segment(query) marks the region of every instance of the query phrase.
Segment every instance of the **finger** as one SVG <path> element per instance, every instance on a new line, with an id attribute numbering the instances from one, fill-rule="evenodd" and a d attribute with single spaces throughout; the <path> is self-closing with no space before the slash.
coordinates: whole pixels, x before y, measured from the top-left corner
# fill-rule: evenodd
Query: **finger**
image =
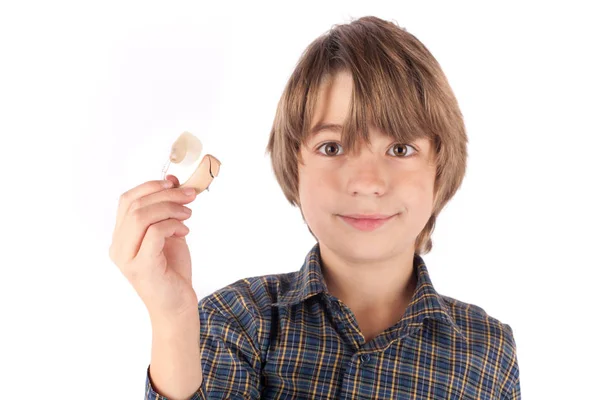
<path id="1" fill-rule="evenodd" d="M 183 220 L 190 218 L 191 214 L 191 209 L 182 205 L 172 202 L 160 202 L 136 210 L 132 213 L 127 215 L 124 221 L 123 226 L 119 235 L 123 238 L 120 256 L 126 262 L 132 259 L 137 255 L 148 229 L 154 225 L 170 219 Z"/>
<path id="2" fill-rule="evenodd" d="M 143 183 L 125 192 L 120 196 L 115 227 L 115 231 L 119 229 L 125 215 L 134 201 L 150 194 L 162 191 L 168 189 L 165 185 L 166 180 L 151 180 Z"/>
<path id="3" fill-rule="evenodd" d="M 182 204 L 186 204 L 192 201 L 196 198 L 195 192 L 188 194 L 184 193 L 184 188 L 172 188 L 149 194 L 133 201 L 131 204 L 127 213 L 135 212 L 137 209 L 163 202 L 170 202 Z"/>
<path id="4" fill-rule="evenodd" d="M 185 194 L 182 188 L 172 188 L 149 194 L 133 201 L 122 218 L 118 230 L 122 230 L 125 223 L 124 221 L 130 219 L 130 214 L 135 214 L 137 210 L 161 203 L 172 203 L 173 206 L 186 204 L 191 202 L 196 198 L 196 194 L 193 190 L 191 194 Z M 159 220 L 146 221 L 149 223 L 157 222 Z M 121 236 L 121 233 L 117 232 L 114 236 Z M 152 212 L 152 208 L 147 212 Z"/>
<path id="5" fill-rule="evenodd" d="M 189 228 L 180 221 L 175 219 L 168 219 L 149 226 L 145 234 L 137 256 L 145 260 L 154 260 L 162 253 L 165 243 L 166 238 L 177 236 L 179 237 L 184 236 L 189 232 Z"/>

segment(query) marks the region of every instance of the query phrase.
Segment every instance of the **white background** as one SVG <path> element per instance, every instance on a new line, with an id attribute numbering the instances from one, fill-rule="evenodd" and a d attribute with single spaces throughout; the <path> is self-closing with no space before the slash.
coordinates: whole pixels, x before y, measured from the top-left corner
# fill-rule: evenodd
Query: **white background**
<path id="1" fill-rule="evenodd" d="M 0 148 L 3 173 L 0 296 L 0 391 L 5 398 L 142 399 L 152 333 L 145 307 L 108 255 L 119 194 L 145 181 L 158 178 L 172 142 L 184 129 L 198 135 L 222 164 L 220 175 L 192 205 L 193 215 L 189 221 L 195 290 L 202 296 L 243 277 L 298 270 L 314 242 L 295 207 L 290 207 L 276 183 L 265 149 L 279 96 L 302 51 L 311 41 L 335 24 L 369 14 L 395 21 L 419 38 L 440 62 L 461 105 L 470 139 L 468 170 L 462 187 L 437 221 L 432 252 L 424 256 L 438 292 L 477 305 L 513 328 L 517 344 L 523 397 L 533 399 L 589 398 L 596 390 L 598 350 L 598 207 L 600 78 L 598 10 L 589 2 L 440 3 L 394 1 L 262 3 L 170 2 L 45 2 L 5 1 L 0 7 Z"/>

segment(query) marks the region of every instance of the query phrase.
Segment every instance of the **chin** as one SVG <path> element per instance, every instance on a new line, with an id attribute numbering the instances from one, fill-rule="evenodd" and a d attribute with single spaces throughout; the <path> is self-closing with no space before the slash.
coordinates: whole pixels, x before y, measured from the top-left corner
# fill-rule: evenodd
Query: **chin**
<path id="1" fill-rule="evenodd" d="M 383 234 L 372 232 L 361 232 L 349 233 L 345 232 L 341 233 L 337 229 L 317 237 L 322 238 L 318 241 L 337 253 L 356 258 L 373 259 L 382 257 L 383 254 L 388 254 L 393 253 L 394 249 L 398 244 L 393 239 L 401 233 L 388 231 Z"/>

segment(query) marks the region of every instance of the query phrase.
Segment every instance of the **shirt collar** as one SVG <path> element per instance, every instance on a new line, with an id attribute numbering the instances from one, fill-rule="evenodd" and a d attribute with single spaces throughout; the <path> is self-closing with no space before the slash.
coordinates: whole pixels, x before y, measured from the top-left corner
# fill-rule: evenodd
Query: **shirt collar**
<path id="1" fill-rule="evenodd" d="M 411 328 L 415 328 L 421 325 L 425 319 L 430 318 L 443 322 L 451 326 L 459 336 L 466 340 L 466 337 L 450 313 L 447 305 L 440 294 L 434 288 L 425 263 L 422 257 L 415 253 L 413 260 L 413 267 L 417 272 L 417 286 L 412 298 L 402 318 L 402 326 Z M 315 295 L 328 292 L 322 272 L 319 243 L 317 242 L 308 253 L 300 270 L 294 273 L 295 279 L 291 281 L 287 290 L 280 294 L 278 302 L 272 306 L 287 306 L 297 304 Z"/>

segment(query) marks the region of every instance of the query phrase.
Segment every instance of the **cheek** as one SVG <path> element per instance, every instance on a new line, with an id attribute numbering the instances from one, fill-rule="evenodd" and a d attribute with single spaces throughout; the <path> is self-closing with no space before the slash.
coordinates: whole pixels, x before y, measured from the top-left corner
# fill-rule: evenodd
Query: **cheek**
<path id="1" fill-rule="evenodd" d="M 402 200 L 406 203 L 407 207 L 411 208 L 414 210 L 428 210 L 431 208 L 433 200 L 433 178 L 428 174 L 421 173 L 408 176 L 405 175 L 400 181 L 396 182 L 397 187 L 400 188 Z"/>
<path id="2" fill-rule="evenodd" d="M 318 225 L 320 221 L 324 221 L 325 215 L 332 214 L 338 212 L 335 203 L 336 196 L 333 193 L 335 183 L 328 179 L 326 174 L 321 171 L 309 169 L 303 171 L 299 171 L 299 196 L 303 213 L 306 220 L 310 225 L 314 226 Z"/>
<path id="3" fill-rule="evenodd" d="M 299 192 L 301 200 L 305 205 L 323 203 L 323 201 L 330 197 L 327 192 L 331 189 L 330 183 L 325 181 L 323 174 L 319 174 L 312 171 L 307 171 L 299 174 Z"/>

